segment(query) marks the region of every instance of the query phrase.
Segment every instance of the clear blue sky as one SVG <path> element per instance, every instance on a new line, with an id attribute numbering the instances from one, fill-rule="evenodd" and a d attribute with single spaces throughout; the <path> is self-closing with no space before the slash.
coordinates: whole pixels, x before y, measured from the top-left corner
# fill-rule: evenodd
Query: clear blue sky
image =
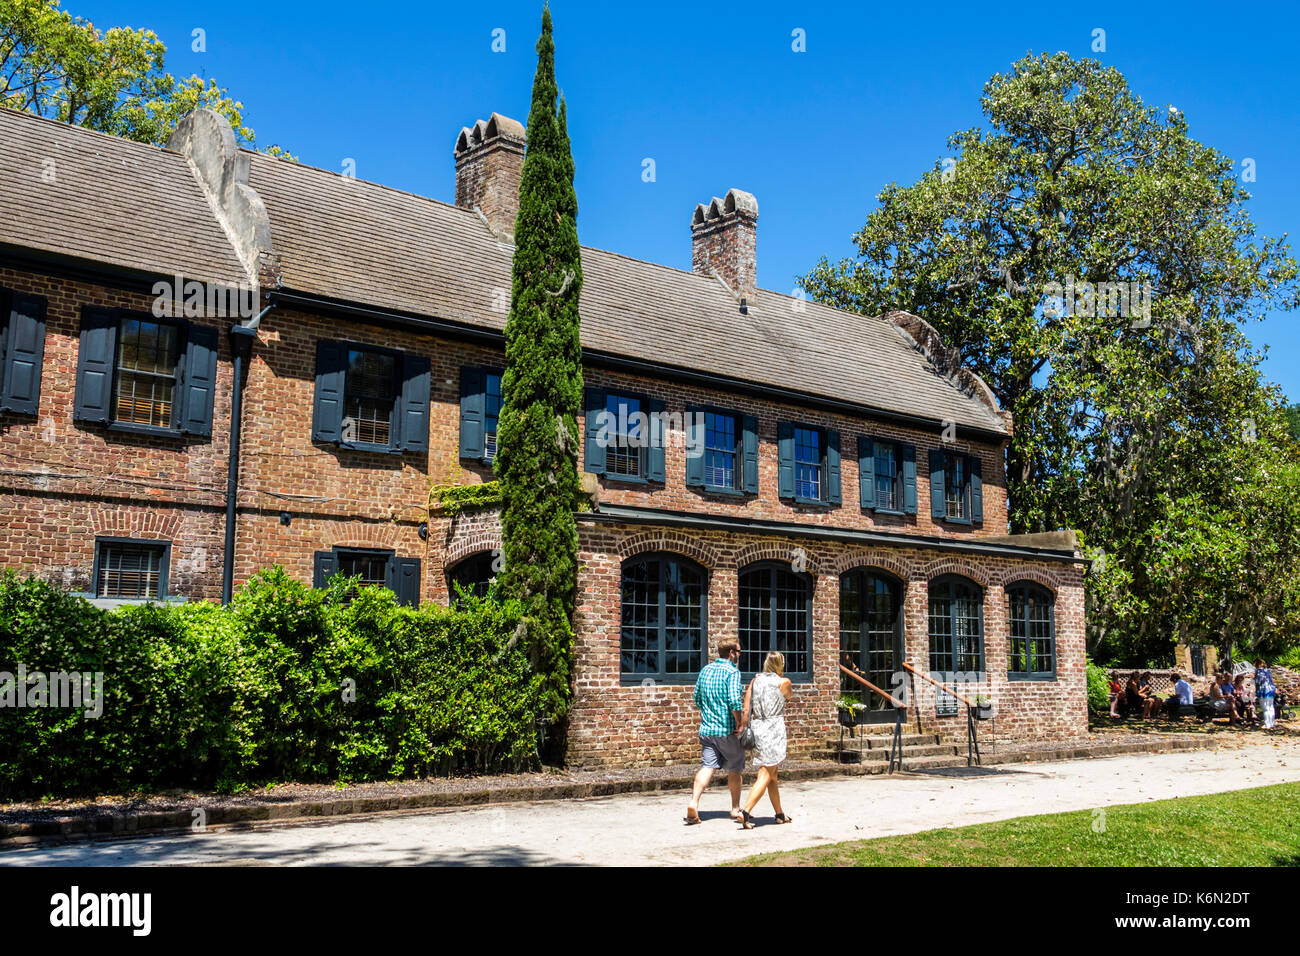
<path id="1" fill-rule="evenodd" d="M 1256 159 L 1251 212 L 1264 234 L 1296 233 L 1300 223 L 1299 8 L 1283 3 L 911 3 L 588 3 L 554 0 L 558 79 L 568 99 L 583 243 L 682 268 L 690 268 L 689 218 L 695 204 L 736 186 L 759 198 L 759 282 L 783 292 L 824 253 L 834 259 L 852 253 L 851 241 L 884 184 L 912 182 L 941 155 L 950 132 L 981 122 L 977 99 L 986 80 L 1029 51 L 1091 56 L 1092 30 L 1106 30 L 1104 62 L 1117 66 L 1148 104 L 1172 104 L 1187 114 L 1192 135 L 1235 159 Z M 355 159 L 357 176 L 449 202 L 453 199 L 452 145 L 458 129 L 495 110 L 525 121 L 542 3 L 362 3 L 229 0 L 217 5 L 151 0 L 64 0 L 65 8 L 100 25 L 153 28 L 168 47 L 168 70 L 212 76 L 243 101 L 260 145 L 280 143 L 308 164 L 339 170 L 345 158 Z M 1271 352 L 1265 372 L 1300 402 L 1300 330 L 1296 314 L 1272 316 L 1247 331 Z M 206 53 L 190 50 L 194 28 L 206 30 Z M 793 53 L 791 32 L 805 30 L 807 52 Z M 657 181 L 642 182 L 643 159 L 655 160 Z M 505 53 L 490 49 L 497 28 L 505 30 Z"/>

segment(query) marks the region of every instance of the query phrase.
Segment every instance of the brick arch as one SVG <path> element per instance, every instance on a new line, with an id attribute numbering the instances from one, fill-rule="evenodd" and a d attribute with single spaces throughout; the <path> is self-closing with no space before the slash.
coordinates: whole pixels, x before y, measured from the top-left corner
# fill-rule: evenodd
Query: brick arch
<path id="1" fill-rule="evenodd" d="M 178 535 L 181 523 L 181 516 L 173 511 L 136 510 L 132 509 L 110 509 L 93 511 L 92 524 L 94 534 L 112 537 L 137 538 L 164 540 L 174 540 Z"/>
<path id="2" fill-rule="evenodd" d="M 904 562 L 876 551 L 852 551 L 842 554 L 829 565 L 828 572 L 838 577 L 851 570 L 859 568 L 872 568 L 887 572 L 906 585 L 911 576 L 910 570 Z"/>
<path id="3" fill-rule="evenodd" d="M 978 584 L 986 593 L 995 583 L 988 574 L 972 564 L 951 558 L 940 558 L 923 567 L 918 576 L 922 580 L 927 583 L 936 578 L 949 574 L 953 574 L 968 578 Z"/>
<path id="4" fill-rule="evenodd" d="M 1012 585 L 1021 581 L 1030 581 L 1045 587 L 1052 593 L 1054 598 L 1058 596 L 1061 584 L 1057 575 L 1050 571 L 1034 567 L 1024 566 L 1009 568 L 1004 572 L 999 583 L 1004 590 Z"/>
<path id="5" fill-rule="evenodd" d="M 328 520 L 322 523 L 323 544 L 327 547 L 350 547 L 398 550 L 399 529 L 391 523 L 380 523 Z"/>
<path id="6" fill-rule="evenodd" d="M 711 572 L 718 567 L 719 558 L 715 551 L 697 539 L 683 533 L 657 531 L 640 533 L 622 540 L 617 551 L 620 562 L 637 555 L 649 552 L 666 552 L 680 554 L 690 558 Z"/>
<path id="7" fill-rule="evenodd" d="M 481 527 L 469 533 L 457 536 L 447 547 L 443 554 L 443 567 L 449 568 L 480 552 L 497 550 L 502 547 L 502 537 L 499 529 Z"/>
<path id="8" fill-rule="evenodd" d="M 801 544 L 779 544 L 771 542 L 756 542 L 744 546 L 736 552 L 733 563 L 735 569 L 740 570 L 752 564 L 764 561 L 773 561 L 785 564 L 791 564 L 793 560 L 793 552 L 796 547 L 802 548 L 808 558 L 806 572 L 816 574 L 821 570 L 822 560 L 820 555 Z"/>

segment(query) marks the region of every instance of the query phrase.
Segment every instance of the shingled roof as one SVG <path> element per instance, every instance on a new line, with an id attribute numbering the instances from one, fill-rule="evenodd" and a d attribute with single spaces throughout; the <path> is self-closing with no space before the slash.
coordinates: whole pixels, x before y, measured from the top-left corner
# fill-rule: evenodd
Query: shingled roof
<path id="1" fill-rule="evenodd" d="M 583 246 L 582 342 L 590 350 L 753 382 L 886 411 L 1005 433 L 1008 428 L 994 408 L 991 393 L 969 372 L 958 372 L 920 336 L 885 317 L 864 317 L 761 289 L 742 314 L 732 293 L 717 279 Z M 253 153 L 248 184 L 264 201 L 283 290 L 500 331 L 506 317 L 499 304 L 509 295 L 512 246 L 499 241 L 478 213 L 410 193 Z M 0 113 L 0 243 L 141 271 L 230 283 L 248 280 L 236 251 L 184 155 L 5 110 Z M 40 181 L 44 157 L 55 159 L 55 184 Z"/>

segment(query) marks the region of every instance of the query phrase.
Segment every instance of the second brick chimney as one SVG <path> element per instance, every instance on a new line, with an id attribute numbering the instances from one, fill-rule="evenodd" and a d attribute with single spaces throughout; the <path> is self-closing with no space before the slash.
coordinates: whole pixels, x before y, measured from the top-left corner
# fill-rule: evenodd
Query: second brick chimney
<path id="1" fill-rule="evenodd" d="M 492 232 L 501 240 L 512 242 L 519 205 L 519 186 L 526 141 L 524 126 L 517 121 L 494 112 L 487 121 L 480 120 L 460 132 L 454 150 L 456 167 L 455 204 L 459 207 L 479 210 Z"/>
<path id="2" fill-rule="evenodd" d="M 752 194 L 733 188 L 728 191 L 724 199 L 713 198 L 710 203 L 697 205 L 692 218 L 692 271 L 706 275 L 716 275 L 724 281 L 738 299 L 753 301 L 757 289 L 756 266 L 756 224 L 758 216 L 758 203 Z"/>

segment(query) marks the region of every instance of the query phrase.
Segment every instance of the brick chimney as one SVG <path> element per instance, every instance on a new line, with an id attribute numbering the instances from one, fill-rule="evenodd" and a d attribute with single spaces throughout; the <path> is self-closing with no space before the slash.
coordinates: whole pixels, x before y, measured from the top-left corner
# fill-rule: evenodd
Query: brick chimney
<path id="1" fill-rule="evenodd" d="M 524 126 L 517 121 L 494 112 L 487 121 L 479 120 L 472 126 L 461 130 L 454 149 L 456 167 L 455 204 L 460 207 L 480 211 L 494 235 L 503 241 L 512 242 L 519 205 L 519 185 L 526 140 Z"/>
<path id="2" fill-rule="evenodd" d="M 739 299 L 753 300 L 757 290 L 756 267 L 756 226 L 759 205 L 752 194 L 733 188 L 727 192 L 725 199 L 713 198 L 710 203 L 697 205 L 692 218 L 692 270 L 698 274 L 719 276 Z"/>

